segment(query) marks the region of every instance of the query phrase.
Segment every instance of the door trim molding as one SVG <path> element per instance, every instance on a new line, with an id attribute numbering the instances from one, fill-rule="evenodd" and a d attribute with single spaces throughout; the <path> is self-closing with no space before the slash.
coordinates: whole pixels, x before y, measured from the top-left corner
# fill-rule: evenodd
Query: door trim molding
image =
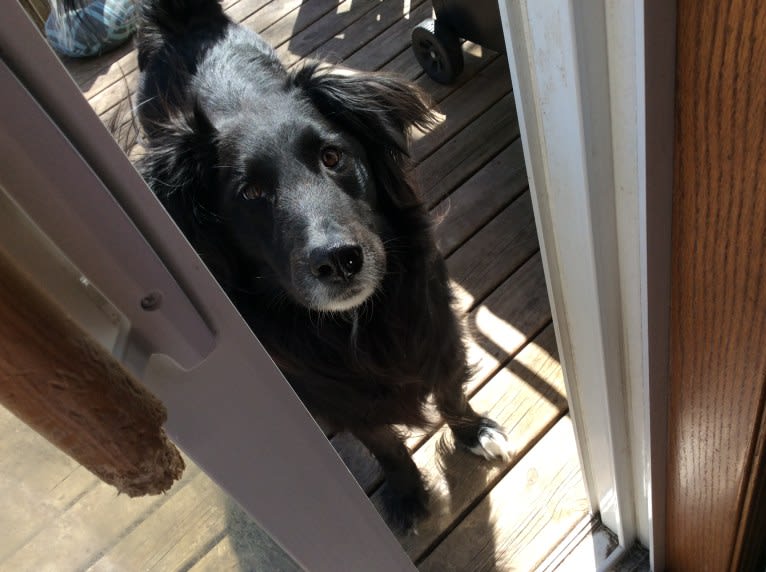
<path id="1" fill-rule="evenodd" d="M 618 536 L 623 549 L 638 539 L 650 547 L 653 569 L 663 569 L 667 357 L 670 260 L 670 217 L 672 186 L 675 25 L 675 2 L 612 3 L 601 0 L 562 3 L 556 0 L 499 0 L 537 226 L 556 331 L 578 445 L 592 508 Z"/>

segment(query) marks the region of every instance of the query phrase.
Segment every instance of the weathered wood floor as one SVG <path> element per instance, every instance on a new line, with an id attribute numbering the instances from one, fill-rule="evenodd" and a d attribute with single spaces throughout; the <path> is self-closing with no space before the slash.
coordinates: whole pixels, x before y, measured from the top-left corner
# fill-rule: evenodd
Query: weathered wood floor
<path id="1" fill-rule="evenodd" d="M 433 491 L 431 517 L 419 525 L 418 534 L 400 537 L 401 544 L 423 571 L 525 570 L 558 568 L 566 559 L 560 544 L 583 528 L 589 518 L 551 321 L 506 59 L 472 44 L 465 44 L 466 70 L 454 86 L 437 85 L 424 76 L 409 48 L 410 28 L 431 14 L 431 3 L 420 0 L 226 0 L 228 15 L 263 34 L 290 66 L 312 56 L 362 69 L 395 71 L 413 80 L 429 92 L 443 119 L 435 130 L 414 135 L 415 176 L 439 224 L 436 232 L 459 295 L 461 309 L 473 334 L 469 352 L 479 365 L 469 388 L 473 406 L 506 426 L 518 451 L 511 463 L 486 463 L 453 448 L 443 428 L 432 435 L 410 435 L 409 444 Z M 4 500 L 0 523 L 0 570 L 292 570 L 297 569 L 257 526 L 192 464 L 181 481 L 164 497 L 132 500 L 120 497 L 0 409 L 0 493 Z M 94 109 L 106 121 L 136 82 L 136 60 L 130 46 L 101 58 L 65 63 Z M 375 504 L 379 501 L 380 474 L 369 454 L 345 434 L 332 441 Z"/>

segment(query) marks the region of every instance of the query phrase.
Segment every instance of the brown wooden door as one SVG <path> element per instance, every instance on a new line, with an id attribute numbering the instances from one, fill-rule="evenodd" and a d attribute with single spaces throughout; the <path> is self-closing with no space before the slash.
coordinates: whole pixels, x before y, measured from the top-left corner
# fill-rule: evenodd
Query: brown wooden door
<path id="1" fill-rule="evenodd" d="M 675 179 L 673 203 L 673 272 L 672 277 L 667 530 L 668 566 L 669 570 L 712 571 L 751 569 L 763 557 L 764 537 L 764 400 L 766 396 L 766 4 L 761 0 L 678 0 Z"/>

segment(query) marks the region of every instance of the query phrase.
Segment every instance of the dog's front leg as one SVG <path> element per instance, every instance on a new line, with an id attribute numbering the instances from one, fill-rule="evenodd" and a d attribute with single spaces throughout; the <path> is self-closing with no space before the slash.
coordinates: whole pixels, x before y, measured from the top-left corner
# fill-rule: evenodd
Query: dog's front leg
<path id="1" fill-rule="evenodd" d="M 501 459 L 506 462 L 513 456 L 514 452 L 504 429 L 497 423 L 491 419 L 480 415 L 473 410 L 463 390 L 463 379 L 459 378 L 438 388 L 433 394 L 438 408 L 443 417 L 452 430 L 456 443 L 464 447 L 473 453 L 488 460 Z M 456 368 L 458 372 L 464 368 Z"/>
<path id="2" fill-rule="evenodd" d="M 428 514 L 428 493 L 420 472 L 411 457 L 401 437 L 393 427 L 386 425 L 352 432 L 361 441 L 376 458 L 382 467 L 386 481 L 383 486 L 382 493 L 384 508 L 392 526 L 401 531 L 411 530 L 417 519 Z"/>

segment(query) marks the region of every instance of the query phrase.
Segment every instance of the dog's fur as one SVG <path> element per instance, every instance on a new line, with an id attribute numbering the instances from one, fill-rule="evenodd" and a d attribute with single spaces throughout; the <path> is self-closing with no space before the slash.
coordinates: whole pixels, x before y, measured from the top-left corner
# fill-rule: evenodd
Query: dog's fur
<path id="1" fill-rule="evenodd" d="M 345 73 L 311 64 L 289 73 L 261 37 L 228 21 L 216 0 L 143 0 L 137 44 L 140 80 L 136 106 L 146 152 L 138 168 L 310 410 L 339 430 L 350 430 L 378 458 L 387 478 L 385 505 L 395 525 L 407 528 L 427 510 L 427 492 L 420 475 L 393 425 L 425 426 L 424 404 L 430 395 L 460 444 L 487 458 L 507 455 L 507 443 L 500 427 L 473 412 L 461 388 L 470 374 L 444 263 L 435 246 L 428 215 L 407 178 L 406 138 L 409 127 L 429 125 L 429 109 L 420 91 L 405 81 L 381 74 Z"/>

